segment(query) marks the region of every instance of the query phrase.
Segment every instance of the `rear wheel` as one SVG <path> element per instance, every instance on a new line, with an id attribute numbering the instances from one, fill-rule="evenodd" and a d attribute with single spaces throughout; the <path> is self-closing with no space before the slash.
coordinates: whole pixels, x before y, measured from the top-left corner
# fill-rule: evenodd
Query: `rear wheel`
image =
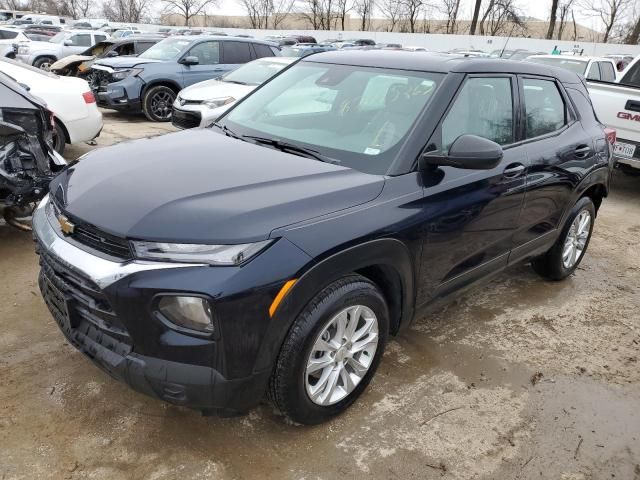
<path id="1" fill-rule="evenodd" d="M 583 197 L 575 204 L 568 217 L 560 236 L 552 248 L 544 255 L 533 260 L 532 265 L 533 269 L 542 276 L 552 280 L 562 280 L 575 271 L 585 254 L 592 234 L 595 217 L 595 206 L 590 197 Z"/>
<path id="2" fill-rule="evenodd" d="M 270 397 L 280 411 L 293 421 L 304 424 L 316 424 L 329 419 L 347 409 L 362 393 L 375 373 L 383 353 L 388 333 L 389 317 L 387 305 L 382 295 L 376 286 L 364 277 L 357 275 L 350 275 L 335 282 L 322 290 L 296 319 L 281 349 L 271 381 Z"/>
<path id="3" fill-rule="evenodd" d="M 145 93 L 143 101 L 143 111 L 145 115 L 150 121 L 159 122 L 166 122 L 171 120 L 172 108 L 173 103 L 176 97 L 176 93 L 169 87 L 161 85 L 161 86 L 152 87 Z"/>
<path id="4" fill-rule="evenodd" d="M 41 57 L 36 60 L 33 65 L 37 68 L 47 71 L 49 71 L 51 66 L 56 60 L 55 58 L 47 56 L 43 57 Z"/>

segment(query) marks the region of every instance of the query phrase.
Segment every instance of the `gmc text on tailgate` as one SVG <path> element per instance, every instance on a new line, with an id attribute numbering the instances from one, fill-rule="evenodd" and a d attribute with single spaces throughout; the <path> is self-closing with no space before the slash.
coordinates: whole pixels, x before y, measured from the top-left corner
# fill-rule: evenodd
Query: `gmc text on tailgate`
<path id="1" fill-rule="evenodd" d="M 34 227 L 42 268 L 39 282 L 45 301 L 68 341 L 111 374 L 142 393 L 208 413 L 242 414 L 267 397 L 292 421 L 307 424 L 320 423 L 344 411 L 359 397 L 375 374 L 388 338 L 405 328 L 434 301 L 519 262 L 529 262 L 545 279 L 562 280 L 574 272 L 585 254 L 599 207 L 609 188 L 613 139 L 596 119 L 584 84 L 575 73 L 519 62 L 382 51 L 353 51 L 311 55 L 287 68 L 239 102 L 210 128 L 191 130 L 96 150 L 58 176 L 34 215 Z"/>

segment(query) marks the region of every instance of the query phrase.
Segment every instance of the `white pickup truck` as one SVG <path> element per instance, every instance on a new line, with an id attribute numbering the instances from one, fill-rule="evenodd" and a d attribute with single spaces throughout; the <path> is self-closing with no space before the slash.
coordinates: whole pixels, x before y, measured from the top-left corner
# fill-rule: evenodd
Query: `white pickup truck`
<path id="1" fill-rule="evenodd" d="M 616 83 L 606 83 L 587 80 L 587 85 L 595 111 L 600 121 L 606 125 L 616 130 L 617 137 L 614 152 L 619 168 L 625 172 L 634 175 L 640 175 L 640 56 L 637 56 L 620 75 Z"/>

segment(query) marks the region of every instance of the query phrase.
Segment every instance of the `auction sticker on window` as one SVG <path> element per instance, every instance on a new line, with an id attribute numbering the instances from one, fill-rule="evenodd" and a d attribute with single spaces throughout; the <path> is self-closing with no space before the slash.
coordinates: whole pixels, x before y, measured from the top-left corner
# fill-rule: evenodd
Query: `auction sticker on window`
<path id="1" fill-rule="evenodd" d="M 628 158 L 633 158 L 635 151 L 636 147 L 635 145 L 621 142 L 616 142 L 614 149 L 614 155 L 621 157 Z"/>

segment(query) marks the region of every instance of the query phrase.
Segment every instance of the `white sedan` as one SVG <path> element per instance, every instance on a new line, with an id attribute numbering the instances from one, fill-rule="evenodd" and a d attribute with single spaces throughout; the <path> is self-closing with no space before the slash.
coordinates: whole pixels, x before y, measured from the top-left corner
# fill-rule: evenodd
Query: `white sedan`
<path id="1" fill-rule="evenodd" d="M 172 122 L 175 127 L 182 128 L 205 127 L 214 121 L 234 104 L 247 95 L 260 85 L 275 75 L 298 58 L 278 57 L 265 57 L 248 63 L 226 74 L 218 79 L 209 80 L 192 85 L 180 91 L 173 105 Z"/>
<path id="2" fill-rule="evenodd" d="M 87 82 L 79 78 L 71 77 L 63 77 L 8 59 L 0 59 L 0 71 L 11 77 L 19 83 L 28 88 L 30 93 L 42 99 L 53 113 L 55 121 L 55 148 L 59 153 L 63 152 L 66 144 L 92 141 L 98 136 L 103 126 L 102 115 L 98 108 L 93 94 Z"/>

